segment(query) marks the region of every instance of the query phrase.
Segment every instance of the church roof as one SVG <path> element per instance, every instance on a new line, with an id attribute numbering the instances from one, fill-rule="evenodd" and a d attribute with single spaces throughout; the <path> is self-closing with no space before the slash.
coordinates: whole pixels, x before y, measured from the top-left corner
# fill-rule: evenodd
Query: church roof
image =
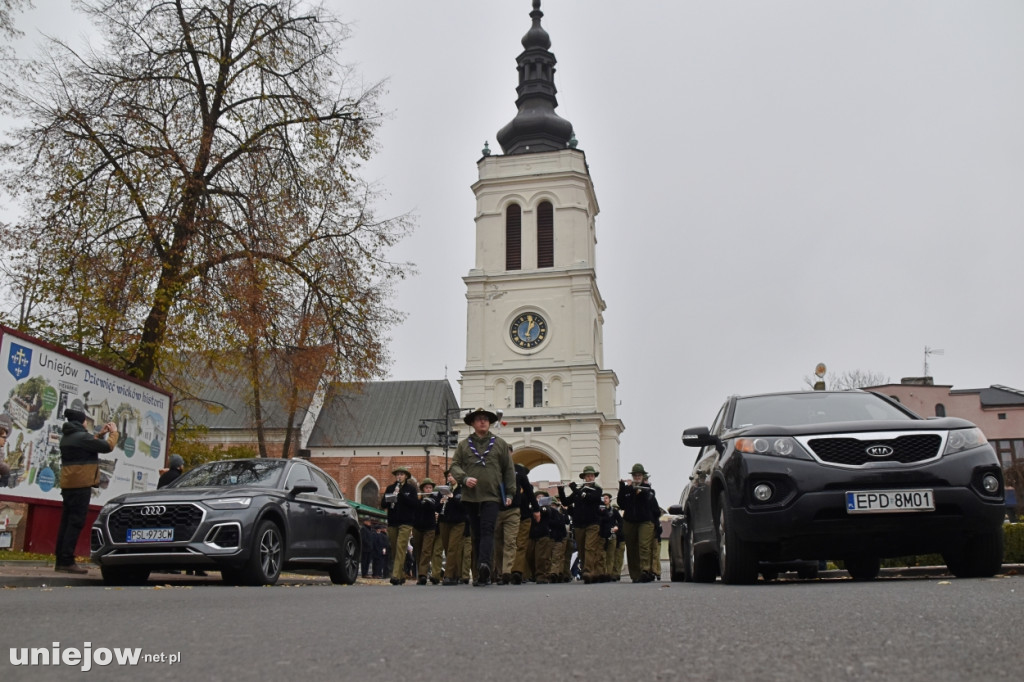
<path id="1" fill-rule="evenodd" d="M 211 430 L 246 430 L 255 428 L 252 383 L 239 355 L 235 354 L 216 355 L 191 357 L 171 380 L 174 388 L 176 409 L 187 414 L 192 421 Z M 261 369 L 261 411 L 264 427 L 268 429 L 285 429 L 288 424 L 288 408 L 286 401 L 291 392 L 285 376 L 276 368 L 275 358 L 264 358 L 264 365 Z M 300 426 L 313 396 L 313 388 L 301 391 L 297 398 L 298 407 L 293 426 Z M 317 367 L 322 370 L 324 362 L 317 360 Z"/>
<path id="2" fill-rule="evenodd" d="M 446 409 L 459 407 L 448 380 L 425 380 L 420 381 L 393 381 L 365 383 L 357 386 L 331 386 L 307 444 L 307 448 L 417 446 L 434 443 L 436 428 L 432 425 L 427 437 L 419 436 L 420 419 L 442 419 Z"/>
<path id="3" fill-rule="evenodd" d="M 532 25 L 522 39 L 524 50 L 517 59 L 519 79 L 517 104 L 518 114 L 498 132 L 497 139 L 506 155 L 554 151 L 566 149 L 573 135 L 572 124 L 555 113 L 557 103 L 554 79 L 556 59 L 549 49 L 551 44 L 549 35 L 541 26 L 540 0 L 533 0 Z"/>

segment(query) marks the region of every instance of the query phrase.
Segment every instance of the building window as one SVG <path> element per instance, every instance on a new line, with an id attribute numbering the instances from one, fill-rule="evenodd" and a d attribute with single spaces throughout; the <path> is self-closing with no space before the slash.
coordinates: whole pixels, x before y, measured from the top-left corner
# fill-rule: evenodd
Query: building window
<path id="1" fill-rule="evenodd" d="M 515 384 L 515 400 L 514 405 L 516 408 L 520 408 L 524 407 L 524 383 L 521 381 L 517 381 Z"/>
<path id="2" fill-rule="evenodd" d="M 378 507 L 380 503 L 380 491 L 378 486 L 374 480 L 368 480 L 363 486 L 360 492 L 360 503 L 372 507 Z"/>
<path id="3" fill-rule="evenodd" d="M 533 407 L 543 407 L 543 383 L 539 380 L 535 380 L 533 383 Z"/>
<path id="4" fill-rule="evenodd" d="M 521 207 L 517 204 L 513 204 L 508 207 L 506 215 L 506 270 L 521 270 L 521 244 L 522 212 Z"/>
<path id="5" fill-rule="evenodd" d="M 946 410 L 943 404 L 940 403 L 935 405 L 935 415 L 938 417 L 946 417 Z"/>
<path id="6" fill-rule="evenodd" d="M 1014 442 L 1011 440 L 997 440 L 990 442 L 998 457 L 1004 469 L 1009 469 L 1013 467 L 1016 462 L 1014 450 Z"/>
<path id="7" fill-rule="evenodd" d="M 543 202 L 538 206 L 537 217 L 537 258 L 538 268 L 549 268 L 554 266 L 553 227 L 553 208 L 551 202 Z"/>
<path id="8" fill-rule="evenodd" d="M 1006 413 L 997 413 L 997 418 L 1000 420 L 1006 420 Z"/>

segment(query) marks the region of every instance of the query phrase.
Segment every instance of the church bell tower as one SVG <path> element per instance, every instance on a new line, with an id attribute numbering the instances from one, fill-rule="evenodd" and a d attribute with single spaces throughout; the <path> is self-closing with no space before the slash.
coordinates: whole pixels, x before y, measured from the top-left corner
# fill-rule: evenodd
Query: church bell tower
<path id="1" fill-rule="evenodd" d="M 556 114 L 555 60 L 549 35 L 541 26 L 540 0 L 533 0 L 532 25 L 522 39 L 523 50 L 517 59 L 519 80 L 516 104 L 519 113 L 496 134 L 503 154 L 493 155 L 486 146 L 478 163 L 479 179 L 472 187 L 476 200 L 476 266 L 463 278 L 467 288 L 467 358 L 461 378 L 461 406 L 468 408 L 480 406 L 503 410 L 506 424 L 499 432 L 512 446 L 514 459 L 530 467 L 549 462 L 556 464 L 562 480 L 574 479 L 587 464 L 600 470 L 599 482 L 608 487 L 619 478 L 619 437 L 625 427 L 616 415 L 617 376 L 603 364 L 603 312 L 606 306 L 597 286 L 595 221 L 599 209 L 585 154 L 577 145 L 571 123 Z"/>

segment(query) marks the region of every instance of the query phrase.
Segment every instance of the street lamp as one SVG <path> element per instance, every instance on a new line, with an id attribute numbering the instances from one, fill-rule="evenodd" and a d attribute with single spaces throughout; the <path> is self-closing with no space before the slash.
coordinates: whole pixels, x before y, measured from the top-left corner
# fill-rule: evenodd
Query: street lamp
<path id="1" fill-rule="evenodd" d="M 418 432 L 422 438 L 426 438 L 429 431 L 429 425 L 433 424 L 439 427 L 436 431 L 436 444 L 443 449 L 445 461 L 445 470 L 449 469 L 449 457 L 448 453 L 450 446 L 457 444 L 457 431 L 452 431 L 451 416 L 461 412 L 461 408 L 455 407 L 445 409 L 443 417 L 429 418 L 421 418 L 418 427 Z"/>

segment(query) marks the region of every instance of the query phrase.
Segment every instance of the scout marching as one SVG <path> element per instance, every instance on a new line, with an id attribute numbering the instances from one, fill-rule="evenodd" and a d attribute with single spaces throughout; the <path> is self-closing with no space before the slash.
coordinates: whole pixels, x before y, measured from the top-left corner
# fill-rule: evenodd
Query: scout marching
<path id="1" fill-rule="evenodd" d="M 416 484 L 407 468 L 400 466 L 392 470 L 396 480 L 384 490 L 380 504 L 387 512 L 388 555 L 391 559 L 390 584 L 402 585 L 414 574 L 417 585 L 436 584 L 451 586 L 471 583 L 475 586 L 564 583 L 578 578 L 587 584 L 620 581 L 624 558 L 631 582 L 642 583 L 660 579 L 660 510 L 648 473 L 640 463 L 632 467 L 629 479 L 620 481 L 616 493 L 605 492 L 595 481 L 600 472 L 586 465 L 576 481 L 557 486 L 557 495 L 533 489 L 525 466 L 512 462 L 512 447 L 490 430 L 499 415 L 482 407 L 470 411 L 463 419 L 474 431 L 458 445 L 441 487 L 428 477 Z M 408 546 L 412 545 L 411 561 L 406 560 Z"/>

